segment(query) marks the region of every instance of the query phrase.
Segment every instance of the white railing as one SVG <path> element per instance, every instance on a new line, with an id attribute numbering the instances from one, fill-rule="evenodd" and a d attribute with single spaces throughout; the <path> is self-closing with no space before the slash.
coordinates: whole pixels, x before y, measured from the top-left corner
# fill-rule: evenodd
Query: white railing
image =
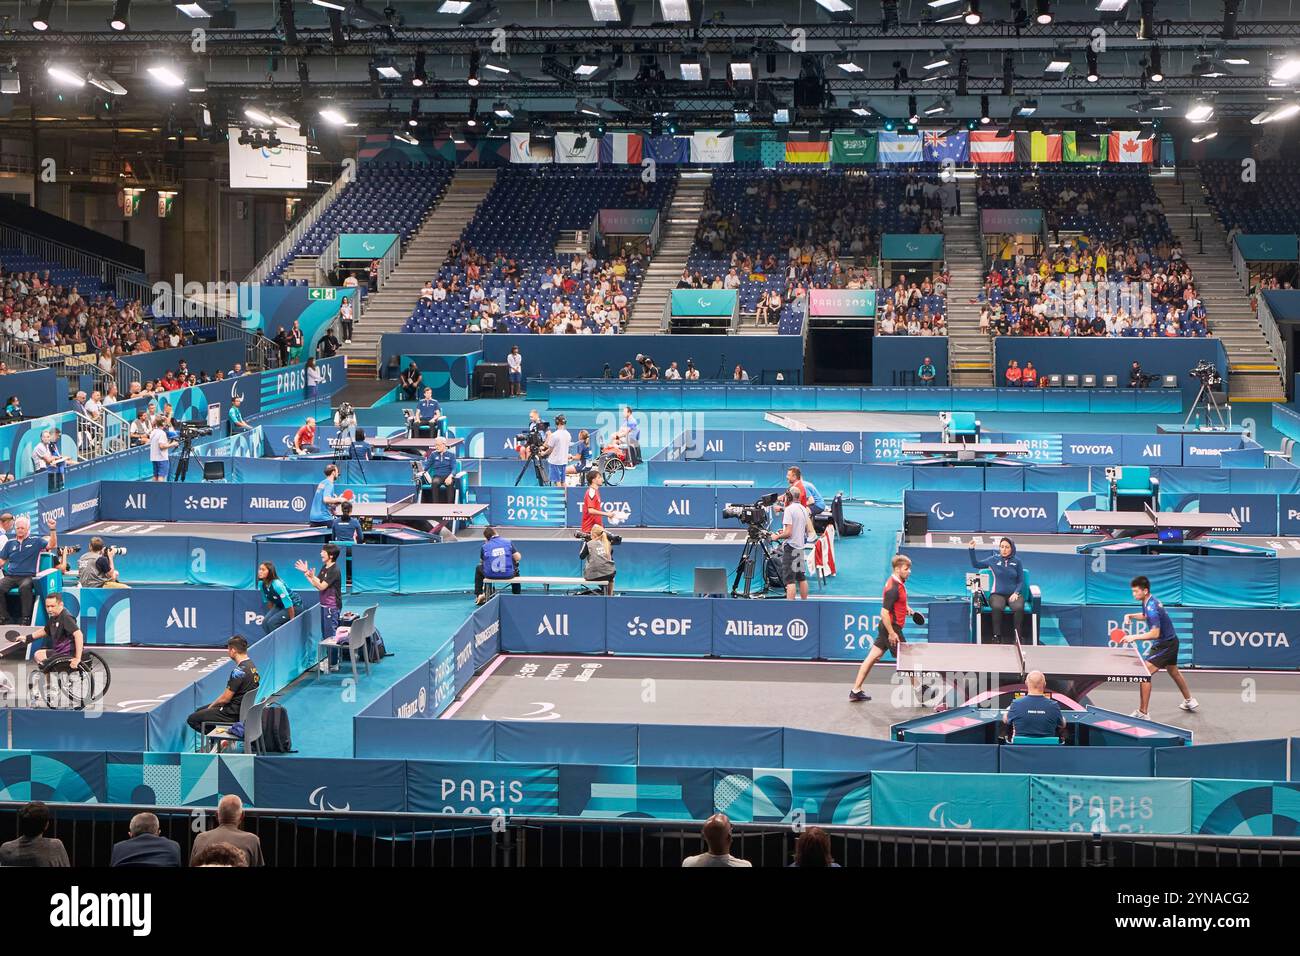
<path id="1" fill-rule="evenodd" d="M 108 405 L 101 408 L 104 454 L 110 454 L 126 450 L 130 445 L 129 431 L 130 423 L 123 417 L 115 412 Z"/>
<path id="2" fill-rule="evenodd" d="M 1261 293 L 1257 297 L 1257 317 L 1266 340 L 1278 365 L 1283 382 L 1289 381 L 1289 360 L 1288 352 L 1283 343 L 1283 337 L 1278 324 L 1268 305 L 1266 296 Z"/>
<path id="3" fill-rule="evenodd" d="M 264 282 L 271 273 L 351 182 L 345 169 L 327 191 L 320 196 L 310 209 L 301 214 L 296 224 L 259 262 L 247 276 L 245 281 L 254 284 Z"/>
<path id="4" fill-rule="evenodd" d="M 1243 289 L 1249 294 L 1251 290 L 1250 281 L 1250 271 L 1249 266 L 1235 241 L 1232 241 L 1231 246 L 1232 260 L 1236 274 Z"/>

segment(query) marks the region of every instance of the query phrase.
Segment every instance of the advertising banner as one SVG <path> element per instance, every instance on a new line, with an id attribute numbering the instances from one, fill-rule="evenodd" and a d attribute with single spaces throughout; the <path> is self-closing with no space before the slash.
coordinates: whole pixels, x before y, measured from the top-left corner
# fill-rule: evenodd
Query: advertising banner
<path id="1" fill-rule="evenodd" d="M 645 527 L 680 527 L 685 528 L 715 525 L 717 492 L 711 488 L 695 488 L 647 487 L 643 489 L 641 517 Z"/>
<path id="2" fill-rule="evenodd" d="M 1030 782 L 1030 813 L 1032 829 L 1073 832 L 1182 834 L 1190 832 L 1191 812 L 1191 781 L 1186 779 L 1126 777 L 1062 776 L 1033 776 Z"/>
<path id="3" fill-rule="evenodd" d="M 1297 236 L 1293 234 L 1268 235 L 1264 234 L 1238 234 L 1235 239 L 1235 243 L 1243 258 L 1247 262 L 1271 261 L 1278 262 L 1293 262 L 1297 261 L 1298 243 Z"/>
<path id="4" fill-rule="evenodd" d="M 709 656 L 712 652 L 712 608 L 709 599 L 659 598 L 624 598 L 607 603 L 605 643 L 609 652 L 619 654 L 681 656 Z"/>
<path id="5" fill-rule="evenodd" d="M 818 654 L 817 609 L 810 609 L 804 602 L 766 601 L 736 601 L 714 600 L 713 605 L 713 637 L 714 655 L 721 657 L 792 659 L 814 659 Z"/>
<path id="6" fill-rule="evenodd" d="M 503 652 L 520 653 L 598 654 L 605 651 L 605 635 L 606 599 L 597 596 L 576 602 L 567 596 L 531 595 L 515 595 L 506 593 L 500 598 L 501 648 Z"/>
<path id="7" fill-rule="evenodd" d="M 1241 533 L 1247 535 L 1270 536 L 1278 534 L 1279 496 L 1264 494 L 1201 494 L 1199 502 L 1199 511 L 1206 513 L 1230 513 L 1242 524 Z"/>
<path id="8" fill-rule="evenodd" d="M 862 435 L 856 432 L 800 432 L 799 437 L 799 449 L 798 460 L 806 462 L 834 462 L 852 464 L 859 463 L 862 459 Z"/>
<path id="9" fill-rule="evenodd" d="M 1121 436 L 1122 452 L 1122 461 L 1127 464 L 1177 466 L 1183 464 L 1182 438 L 1178 435 L 1126 435 Z"/>
<path id="10" fill-rule="evenodd" d="M 338 258 L 343 259 L 361 259 L 370 260 L 384 257 L 392 246 L 399 238 L 398 234 L 388 233 L 372 233 L 350 234 L 345 233 L 338 236 Z"/>
<path id="11" fill-rule="evenodd" d="M 659 217 L 659 209 L 601 209 L 598 214 L 599 229 L 605 235 L 650 235 Z"/>
<path id="12" fill-rule="evenodd" d="M 565 490 L 560 488 L 531 487 L 522 486 L 518 488 L 494 487 L 490 489 L 489 515 L 493 524 L 529 527 L 563 527 L 565 523 Z"/>
<path id="13" fill-rule="evenodd" d="M 1189 466 L 1220 467 L 1220 457 L 1224 451 L 1243 448 L 1241 436 L 1232 434 L 1188 434 L 1182 436 L 1182 465 Z"/>
<path id="14" fill-rule="evenodd" d="M 1027 830 L 1030 824 L 1030 776 L 1019 774 L 969 773 L 953 774 L 903 773 L 886 771 L 871 774 L 872 822 L 874 826 L 944 829 Z"/>
<path id="15" fill-rule="evenodd" d="M 969 532 L 981 530 L 981 520 L 984 512 L 981 506 L 982 493 L 970 491 L 905 491 L 904 496 L 904 510 L 905 514 L 922 513 L 927 514 L 929 530 L 937 532 Z"/>
<path id="16" fill-rule="evenodd" d="M 1300 669 L 1300 612 L 1238 608 L 1195 608 L 1192 613 L 1192 629 L 1193 659 L 1197 666 L 1242 669 Z"/>
<path id="17" fill-rule="evenodd" d="M 1034 209 L 981 209 L 981 233 L 986 234 L 1037 234 L 1042 231 L 1043 215 L 1042 210 Z"/>
<path id="18" fill-rule="evenodd" d="M 864 462 L 896 462 L 910 457 L 903 454 L 901 448 L 903 444 L 916 443 L 922 441 L 922 432 L 872 432 L 862 434 L 863 458 Z"/>
<path id="19" fill-rule="evenodd" d="M 737 292 L 733 290 L 691 289 L 673 289 L 671 293 L 671 315 L 691 317 L 730 317 L 735 310 L 737 301 Z"/>
<path id="20" fill-rule="evenodd" d="M 853 290 L 847 289 L 811 289 L 809 293 L 809 315 L 813 317 L 873 317 L 876 313 L 876 291 L 872 289 Z"/>
<path id="21" fill-rule="evenodd" d="M 919 234 L 887 234 L 882 237 L 881 258 L 888 261 L 935 261 L 942 260 L 944 256 L 944 244 L 942 235 Z"/>

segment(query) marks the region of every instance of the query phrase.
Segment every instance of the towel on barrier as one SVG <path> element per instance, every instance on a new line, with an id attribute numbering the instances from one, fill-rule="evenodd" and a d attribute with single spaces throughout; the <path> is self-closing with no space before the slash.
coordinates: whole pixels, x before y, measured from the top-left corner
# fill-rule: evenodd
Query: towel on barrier
<path id="1" fill-rule="evenodd" d="M 813 558 L 815 570 L 821 575 L 830 577 L 836 574 L 834 547 L 835 528 L 833 523 L 828 525 L 824 533 L 815 541 Z"/>

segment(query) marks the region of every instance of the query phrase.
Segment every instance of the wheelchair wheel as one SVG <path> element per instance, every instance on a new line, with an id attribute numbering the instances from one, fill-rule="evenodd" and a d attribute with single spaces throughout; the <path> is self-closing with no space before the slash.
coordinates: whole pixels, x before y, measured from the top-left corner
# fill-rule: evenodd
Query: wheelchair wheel
<path id="1" fill-rule="evenodd" d="M 42 696 L 47 707 L 57 707 L 65 704 L 73 709 L 82 709 L 101 700 L 105 695 L 111 683 L 111 672 L 103 658 L 94 652 L 84 651 L 80 665 L 75 670 L 70 667 L 71 657 L 63 656 L 48 659 L 38 667 L 43 683 Z"/>
<path id="2" fill-rule="evenodd" d="M 624 475 L 625 469 L 624 463 L 616 457 L 611 455 L 606 458 L 602 466 L 602 473 L 604 482 L 609 485 L 617 485 L 622 479 Z"/>

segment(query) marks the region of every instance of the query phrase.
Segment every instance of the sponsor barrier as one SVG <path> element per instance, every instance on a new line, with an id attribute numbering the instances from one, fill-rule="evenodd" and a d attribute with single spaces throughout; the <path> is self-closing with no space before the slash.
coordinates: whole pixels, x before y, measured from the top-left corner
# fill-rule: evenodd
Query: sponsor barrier
<path id="1" fill-rule="evenodd" d="M 213 807 L 224 794 L 236 793 L 247 806 L 267 809 L 474 814 L 699 820 L 721 811 L 737 822 L 794 823 L 940 829 L 983 829 L 1279 836 L 1292 835 L 1300 819 L 1296 806 L 1300 784 L 1264 780 L 1055 776 L 1027 774 L 900 772 L 893 768 L 789 769 L 740 764 L 718 767 L 602 765 L 537 758 L 530 761 L 296 758 L 292 760 L 263 760 L 240 754 L 153 753 L 148 756 L 100 749 L 91 751 L 0 751 L 0 790 L 22 794 L 39 785 L 47 802 Z M 499 730 L 499 747 L 515 748 L 516 734 Z M 618 753 L 612 738 L 605 749 Z"/>

